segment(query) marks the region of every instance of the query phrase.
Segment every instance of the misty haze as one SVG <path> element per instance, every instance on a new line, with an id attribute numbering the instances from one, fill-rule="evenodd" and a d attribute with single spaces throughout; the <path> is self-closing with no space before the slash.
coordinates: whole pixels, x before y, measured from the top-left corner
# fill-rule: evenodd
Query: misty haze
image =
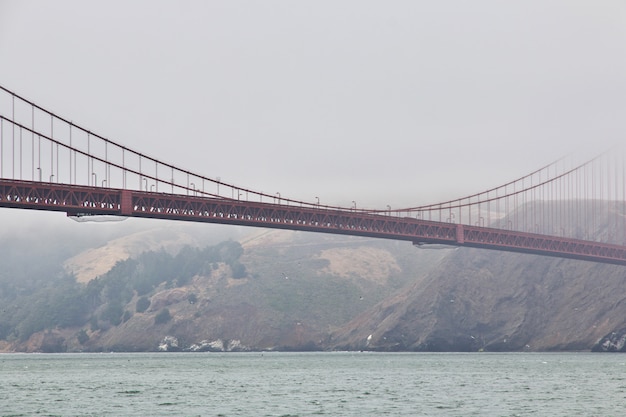
<path id="1" fill-rule="evenodd" d="M 617 2 L 537 1 L 515 3 L 311 2 L 49 2 L 0 0 L 0 245 L 0 357 L 4 397 L 0 396 L 0 415 L 149 415 L 456 415 L 616 415 L 624 412 L 623 357 L 626 347 L 626 166 L 624 146 L 626 7 Z"/>

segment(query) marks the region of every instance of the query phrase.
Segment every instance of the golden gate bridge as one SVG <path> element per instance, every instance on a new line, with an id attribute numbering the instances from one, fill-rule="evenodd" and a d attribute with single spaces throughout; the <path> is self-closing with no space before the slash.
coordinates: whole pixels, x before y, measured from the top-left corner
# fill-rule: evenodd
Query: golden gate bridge
<path id="1" fill-rule="evenodd" d="M 390 207 L 371 209 L 320 204 L 320 200 L 304 201 L 276 194 L 268 194 L 195 173 L 131 149 L 74 123 L 5 88 L 0 85 L 0 207 L 64 212 L 69 216 L 99 216 L 106 215 L 165 219 L 308 231 L 411 241 L 416 245 L 439 244 L 526 253 L 626 265 L 626 169 L 622 150 L 608 151 L 582 163 L 572 157 L 561 159 L 510 182 L 478 193 L 439 203 L 394 209 Z"/>

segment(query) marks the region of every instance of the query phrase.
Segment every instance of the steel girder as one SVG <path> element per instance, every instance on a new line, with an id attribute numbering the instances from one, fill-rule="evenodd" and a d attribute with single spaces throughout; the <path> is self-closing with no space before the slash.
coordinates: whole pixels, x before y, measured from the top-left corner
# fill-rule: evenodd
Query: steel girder
<path id="1" fill-rule="evenodd" d="M 340 234 L 411 241 L 415 244 L 442 244 L 544 255 L 626 265 L 626 247 L 622 246 L 537 234 L 399 217 L 382 214 L 373 214 L 352 209 L 341 210 L 312 206 L 298 206 L 219 198 L 210 198 L 149 192 L 12 180 L 0 180 L 0 207 L 62 211 L 70 215 L 113 215 L 228 224 Z"/>
<path id="2" fill-rule="evenodd" d="M 119 191 L 113 193 L 111 190 L 80 186 L 23 181 L 0 180 L 0 206 L 6 207 L 58 211 L 62 211 L 72 214 L 119 214 Z"/>
<path id="3" fill-rule="evenodd" d="M 397 239 L 413 241 L 418 236 L 427 239 L 433 243 L 454 243 L 457 226 L 450 223 L 420 222 L 413 219 L 371 214 L 355 211 L 330 210 L 321 208 L 305 207 L 225 199 L 205 198 L 138 192 L 133 199 L 134 215 L 142 217 L 152 217 L 199 221 L 301 230 Z"/>
<path id="4" fill-rule="evenodd" d="M 469 246 L 513 251 L 518 252 L 555 256 L 567 258 L 626 265 L 626 247 L 619 245 L 609 244 L 568 238 L 506 230 L 494 229 L 471 226 L 460 226 L 463 231 L 464 246 Z"/>

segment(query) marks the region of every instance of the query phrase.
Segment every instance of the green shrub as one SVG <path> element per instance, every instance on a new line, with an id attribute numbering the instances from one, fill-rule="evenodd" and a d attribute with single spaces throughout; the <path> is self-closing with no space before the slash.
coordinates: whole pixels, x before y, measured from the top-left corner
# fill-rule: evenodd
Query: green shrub
<path id="1" fill-rule="evenodd" d="M 113 325 L 118 326 L 122 321 L 122 317 L 124 313 L 124 310 L 122 306 L 119 301 L 113 301 L 108 304 L 102 313 L 100 319 L 107 321 Z"/>
<path id="2" fill-rule="evenodd" d="M 198 298 L 196 294 L 194 293 L 190 293 L 187 298 L 187 299 L 190 304 L 195 304 L 197 302 Z"/>
<path id="3" fill-rule="evenodd" d="M 145 312 L 149 307 L 151 303 L 149 299 L 147 297 L 143 296 L 138 299 L 136 305 L 136 312 L 141 313 Z"/>
<path id="4" fill-rule="evenodd" d="M 234 262 L 230 264 L 233 278 L 237 279 L 244 278 L 245 278 L 247 274 L 245 266 L 241 263 L 237 261 Z"/>
<path id="5" fill-rule="evenodd" d="M 132 317 L 132 313 L 128 310 L 124 310 L 124 312 L 122 318 L 122 322 L 126 322 L 127 321 Z"/>
<path id="6" fill-rule="evenodd" d="M 78 342 L 82 345 L 84 345 L 89 339 L 89 337 L 87 333 L 84 329 L 81 329 L 76 335 Z"/>
<path id="7" fill-rule="evenodd" d="M 164 308 L 155 316 L 155 324 L 161 324 L 166 323 L 171 320 L 171 317 L 169 310 L 170 309 Z"/>

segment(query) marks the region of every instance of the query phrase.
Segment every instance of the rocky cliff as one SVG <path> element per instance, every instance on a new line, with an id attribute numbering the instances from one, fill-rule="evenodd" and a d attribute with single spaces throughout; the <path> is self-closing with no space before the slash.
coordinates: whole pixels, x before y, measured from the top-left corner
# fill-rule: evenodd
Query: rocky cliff
<path id="1" fill-rule="evenodd" d="M 606 334 L 626 325 L 626 293 L 623 288 L 626 278 L 626 268 L 580 261 L 469 249 L 458 249 L 423 279 L 397 295 L 381 302 L 332 334 L 329 346 L 335 349 L 365 349 L 389 351 L 401 350 L 420 351 L 504 351 L 589 350 Z"/>

